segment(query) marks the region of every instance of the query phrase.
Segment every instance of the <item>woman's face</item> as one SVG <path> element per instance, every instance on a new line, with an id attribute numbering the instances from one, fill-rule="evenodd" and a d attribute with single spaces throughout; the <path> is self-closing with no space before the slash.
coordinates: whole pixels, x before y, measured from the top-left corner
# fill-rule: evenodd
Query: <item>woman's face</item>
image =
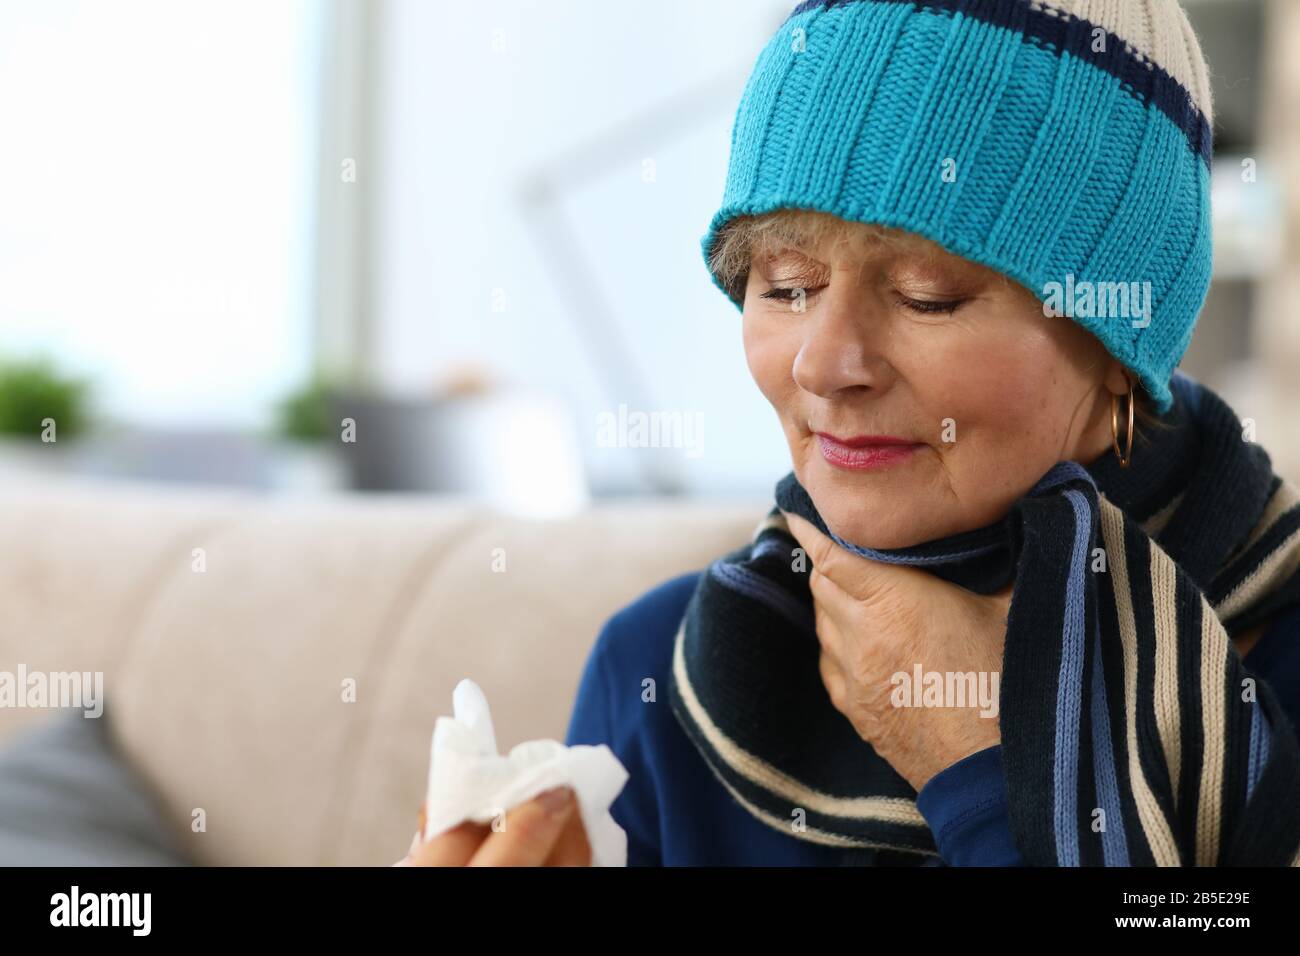
<path id="1" fill-rule="evenodd" d="M 1068 318 L 1044 315 L 1041 303 L 1023 287 L 909 234 L 891 232 L 888 239 L 857 235 L 853 242 L 828 240 L 800 251 L 780 244 L 754 254 L 744 301 L 743 330 L 747 362 L 758 386 L 776 410 L 790 447 L 794 470 L 832 531 L 850 542 L 869 548 L 899 548 L 986 525 L 1002 517 L 1053 464 L 1066 458 L 1088 463 L 1110 448 L 1110 394 L 1128 391 L 1121 367 L 1096 339 Z M 833 440 L 859 440 L 850 448 Z"/>

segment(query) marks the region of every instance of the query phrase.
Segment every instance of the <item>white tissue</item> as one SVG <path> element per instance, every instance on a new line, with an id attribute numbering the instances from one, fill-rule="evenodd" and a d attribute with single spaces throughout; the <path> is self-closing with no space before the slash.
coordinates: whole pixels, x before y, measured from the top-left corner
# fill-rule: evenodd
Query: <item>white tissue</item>
<path id="1" fill-rule="evenodd" d="M 567 746 L 547 738 L 518 744 L 506 756 L 499 755 L 487 701 L 481 688 L 471 680 L 463 679 L 453 690 L 454 717 L 438 717 L 434 728 L 422 839 L 428 839 L 466 820 L 484 824 L 553 787 L 564 785 L 572 787 L 592 851 L 592 866 L 626 866 L 626 834 L 609 813 L 609 808 L 629 777 L 627 771 L 606 744 Z"/>

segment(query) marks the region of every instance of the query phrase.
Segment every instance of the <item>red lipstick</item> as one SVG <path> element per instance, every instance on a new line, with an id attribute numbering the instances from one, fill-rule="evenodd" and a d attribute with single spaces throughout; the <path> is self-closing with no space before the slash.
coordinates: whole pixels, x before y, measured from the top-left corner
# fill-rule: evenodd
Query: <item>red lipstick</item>
<path id="1" fill-rule="evenodd" d="M 911 442 L 906 439 L 887 435 L 863 435 L 841 438 L 828 433 L 816 432 L 823 457 L 834 466 L 852 470 L 867 470 L 880 468 L 903 461 L 924 446 L 920 443 Z"/>

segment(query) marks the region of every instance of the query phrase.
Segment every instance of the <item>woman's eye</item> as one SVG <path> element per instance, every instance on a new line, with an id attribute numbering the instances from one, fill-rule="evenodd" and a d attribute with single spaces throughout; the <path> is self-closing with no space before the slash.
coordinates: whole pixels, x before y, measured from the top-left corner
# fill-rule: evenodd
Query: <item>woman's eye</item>
<path id="1" fill-rule="evenodd" d="M 806 298 L 816 293 L 820 288 L 811 288 L 800 286 L 792 287 L 773 287 L 768 292 L 762 293 L 759 297 L 785 303 L 794 303 L 802 297 Z"/>
<path id="2" fill-rule="evenodd" d="M 900 295 L 899 300 L 903 306 L 916 312 L 924 314 L 951 314 L 968 300 L 964 299 L 946 300 L 940 301 L 920 300 Z"/>

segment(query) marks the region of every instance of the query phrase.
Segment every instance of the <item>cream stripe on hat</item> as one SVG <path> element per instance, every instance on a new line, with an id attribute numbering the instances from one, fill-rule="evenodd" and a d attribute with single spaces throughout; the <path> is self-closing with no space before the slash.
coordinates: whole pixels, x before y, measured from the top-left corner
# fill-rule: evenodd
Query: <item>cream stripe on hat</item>
<path id="1" fill-rule="evenodd" d="M 1053 10 L 1082 19 L 1101 27 L 1123 40 L 1142 58 L 1156 63 L 1187 90 L 1194 104 L 1212 125 L 1212 99 L 1207 67 L 1199 44 L 1182 8 L 1176 0 L 1053 0 L 1049 3 L 1030 2 L 1031 9 Z"/>

